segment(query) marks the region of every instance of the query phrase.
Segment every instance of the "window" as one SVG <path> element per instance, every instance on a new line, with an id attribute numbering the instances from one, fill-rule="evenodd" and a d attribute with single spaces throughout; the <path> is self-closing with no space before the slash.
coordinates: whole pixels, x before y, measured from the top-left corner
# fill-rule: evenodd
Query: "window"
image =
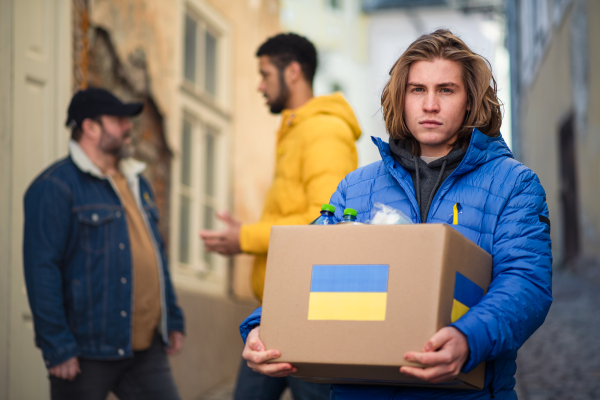
<path id="1" fill-rule="evenodd" d="M 179 113 L 168 121 L 175 155 L 173 162 L 171 185 L 170 226 L 172 249 L 169 253 L 173 282 L 178 288 L 226 297 L 228 288 L 228 259 L 217 254 L 205 252 L 203 243 L 198 234 L 200 230 L 221 230 L 225 226 L 216 218 L 215 213 L 229 208 L 229 137 L 232 127 L 229 113 L 231 100 L 229 86 L 232 80 L 231 55 L 231 27 L 227 19 L 203 0 L 182 0 L 181 22 L 182 26 L 179 42 L 178 71 L 179 89 L 176 95 Z"/>
<path id="2" fill-rule="evenodd" d="M 204 188 L 202 196 L 202 200 L 204 212 L 202 225 L 204 229 L 215 229 L 215 215 L 219 206 L 215 188 L 216 166 L 215 156 L 217 149 L 216 150 L 217 133 L 216 129 L 209 126 L 207 126 L 204 136 Z M 213 260 L 213 255 L 204 251 L 203 259 L 208 270 L 213 270 L 214 265 Z"/>
<path id="3" fill-rule="evenodd" d="M 191 183 L 192 161 L 191 156 L 192 142 L 192 126 L 189 120 L 184 119 L 182 132 L 181 155 L 180 192 L 179 228 L 179 244 L 178 259 L 181 264 L 190 264 L 190 238 L 191 228 L 190 224 L 191 218 L 191 204 L 193 189 Z"/>
<path id="4" fill-rule="evenodd" d="M 184 268 L 203 273 L 209 273 L 215 271 L 215 255 L 205 252 L 197 233 L 201 229 L 211 230 L 216 228 L 215 213 L 223 206 L 220 202 L 218 183 L 218 178 L 220 174 L 217 156 L 220 150 L 219 135 L 219 130 L 209 124 L 202 123 L 189 115 L 185 115 L 182 122 L 179 185 L 178 242 L 178 263 Z"/>
<path id="5" fill-rule="evenodd" d="M 187 11 L 185 15 L 184 30 L 184 77 L 187 84 L 193 87 L 194 90 L 214 98 L 218 96 L 218 78 L 217 73 L 218 69 L 219 35 L 218 31 L 209 25 L 206 21 L 190 11 Z"/>
<path id="6" fill-rule="evenodd" d="M 196 52 L 197 46 L 197 30 L 198 32 L 197 22 L 193 18 L 186 14 L 185 19 L 185 48 L 184 75 L 187 80 L 193 83 L 196 83 L 196 70 L 197 56 Z"/>
<path id="7" fill-rule="evenodd" d="M 211 32 L 207 30 L 205 33 L 205 56 L 204 60 L 205 70 L 205 74 L 204 78 L 205 84 L 204 86 L 207 93 L 216 98 L 216 91 L 217 81 L 216 70 L 217 48 L 217 39 L 216 35 Z"/>

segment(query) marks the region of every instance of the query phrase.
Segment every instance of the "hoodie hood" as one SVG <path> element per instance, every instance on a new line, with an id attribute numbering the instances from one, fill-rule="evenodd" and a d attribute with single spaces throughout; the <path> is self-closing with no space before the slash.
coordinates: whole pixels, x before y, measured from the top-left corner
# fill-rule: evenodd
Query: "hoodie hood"
<path id="1" fill-rule="evenodd" d="M 419 157 L 412 154 L 410 147 L 402 140 L 391 139 L 389 144 L 384 142 L 377 138 L 372 139 L 379 148 L 384 164 L 391 169 L 396 162 L 403 167 L 404 174 L 411 176 L 414 186 L 417 202 L 421 216 L 421 221 L 426 222 L 429 208 L 437 191 L 451 174 L 458 175 L 466 173 L 480 165 L 499 157 L 508 157 L 512 158 L 512 154 L 501 137 L 490 137 L 474 129 L 467 149 L 457 148 L 452 149 L 450 153 L 428 164 Z"/>
<path id="2" fill-rule="evenodd" d="M 454 148 L 445 156 L 441 157 L 436 160 L 429 163 L 422 160 L 421 157 L 415 155 L 411 152 L 410 145 L 403 140 L 395 139 L 390 139 L 389 146 L 392 157 L 404 168 L 410 171 L 415 171 L 418 166 L 421 169 L 426 168 L 432 170 L 440 170 L 444 163 L 445 165 L 446 163 L 445 170 L 454 170 L 462 160 L 467 150 L 462 148 Z"/>
<path id="3" fill-rule="evenodd" d="M 461 147 L 455 147 L 446 155 L 428 163 L 412 153 L 409 149 L 410 145 L 403 140 L 394 139 L 390 139 L 389 146 L 392 157 L 403 167 L 408 170 L 412 178 L 415 190 L 416 197 L 421 216 L 421 221 L 426 222 L 429 209 L 436 192 L 442 184 L 458 166 L 464 157 L 467 150 Z"/>
<path id="4" fill-rule="evenodd" d="M 330 115 L 335 116 L 343 120 L 350 128 L 356 141 L 361 135 L 361 130 L 357 119 L 352 109 L 344 97 L 339 91 L 330 95 L 315 97 L 299 108 L 292 110 L 287 109 L 282 112 L 282 118 L 281 127 L 278 134 L 278 141 L 290 130 L 296 125 L 313 116 L 318 115 Z"/>
<path id="5" fill-rule="evenodd" d="M 485 135 L 474 127 L 466 153 L 462 161 L 456 169 L 456 174 L 463 174 L 469 172 L 478 166 L 485 164 L 497 158 L 504 157 L 514 158 L 512 153 L 501 136 L 496 137 L 492 137 Z M 394 162 L 394 158 L 392 157 L 389 144 L 377 137 L 371 137 L 372 141 L 378 148 L 383 161 L 388 169 L 392 169 Z"/>

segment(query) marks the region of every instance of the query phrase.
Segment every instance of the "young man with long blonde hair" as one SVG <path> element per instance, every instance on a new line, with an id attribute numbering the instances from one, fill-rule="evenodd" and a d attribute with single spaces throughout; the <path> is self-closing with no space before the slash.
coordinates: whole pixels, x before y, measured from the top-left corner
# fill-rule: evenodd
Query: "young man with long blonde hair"
<path id="1" fill-rule="evenodd" d="M 401 210 L 416 223 L 448 223 L 493 256 L 493 278 L 487 294 L 461 318 L 434 334 L 419 352 L 407 352 L 404 359 L 422 364 L 425 368 L 401 367 L 398 372 L 432 383 L 432 388 L 347 385 L 333 385 L 332 399 L 410 399 L 443 398 L 478 399 L 516 399 L 514 388 L 517 350 L 544 321 L 552 301 L 550 225 L 544 191 L 536 175 L 513 157 L 500 134 L 501 108 L 496 93 L 496 85 L 487 61 L 469 49 L 464 42 L 447 30 L 437 30 L 414 41 L 393 66 L 382 96 L 382 107 L 386 128 L 390 136 L 389 144 L 373 138 L 383 159 L 351 173 L 340 183 L 330 202 L 339 210 L 349 207 L 358 210 L 358 221 L 365 221 L 374 202 L 380 202 Z M 254 370 L 273 376 L 282 376 L 295 372 L 295 368 L 287 363 L 266 363 L 280 356 L 278 350 L 266 350 L 259 337 L 260 308 L 244 322 L 240 329 L 246 340 L 243 356 Z M 482 362 L 486 362 L 485 391 L 436 389 L 434 384 L 454 379 L 460 372 L 468 372 Z M 452 217 L 454 209 L 461 210 L 456 222 Z"/>

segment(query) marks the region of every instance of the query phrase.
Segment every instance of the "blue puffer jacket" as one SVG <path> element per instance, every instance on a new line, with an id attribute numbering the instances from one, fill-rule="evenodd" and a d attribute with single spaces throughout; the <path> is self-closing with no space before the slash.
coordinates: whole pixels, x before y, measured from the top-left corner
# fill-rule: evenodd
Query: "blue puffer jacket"
<path id="1" fill-rule="evenodd" d="M 517 350 L 544 321 L 552 301 L 551 288 L 551 254 L 550 229 L 544 191 L 536 175 L 529 169 L 515 160 L 501 137 L 491 138 L 474 129 L 469 147 L 461 163 L 443 183 L 435 195 L 428 213 L 427 223 L 452 223 L 453 204 L 460 203 L 462 210 L 458 217 L 458 225 L 451 225 L 493 256 L 493 276 L 489 291 L 481 301 L 452 325 L 466 335 L 470 349 L 470 356 L 462 370 L 467 373 L 483 361 L 487 361 L 485 389 L 481 391 L 465 391 L 374 386 L 333 385 L 332 400 L 374 399 L 419 399 L 434 398 L 487 399 L 493 396 L 497 399 L 517 399 L 514 391 Z M 330 202 L 336 207 L 336 218 L 340 219 L 343 208 L 356 208 L 359 222 L 367 220 L 374 203 L 380 202 L 400 210 L 417 222 L 421 220 L 411 175 L 391 157 L 388 144 L 374 138 L 383 160 L 359 169 L 349 174 L 339 185 Z M 258 310 L 240 326 L 243 335 L 261 322 Z"/>

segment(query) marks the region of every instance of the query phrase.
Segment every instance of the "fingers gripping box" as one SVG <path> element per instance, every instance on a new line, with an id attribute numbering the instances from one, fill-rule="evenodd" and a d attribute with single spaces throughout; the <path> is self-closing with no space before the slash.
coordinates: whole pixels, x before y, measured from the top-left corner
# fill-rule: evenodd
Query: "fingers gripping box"
<path id="1" fill-rule="evenodd" d="M 401 374 L 398 367 L 405 365 L 420 366 L 405 361 L 403 357 L 407 351 L 419 351 L 433 334 L 462 316 L 485 295 L 491 280 L 492 257 L 450 226 L 441 224 L 419 224 L 415 225 L 313 226 L 276 226 L 272 228 L 267 265 L 260 336 L 267 348 L 281 350 L 281 357 L 275 362 L 289 362 L 298 368 L 296 377 L 313 382 L 330 383 L 400 385 L 464 389 L 483 389 L 485 366 L 481 364 L 468 374 L 461 373 L 454 381 L 435 385 Z"/>

